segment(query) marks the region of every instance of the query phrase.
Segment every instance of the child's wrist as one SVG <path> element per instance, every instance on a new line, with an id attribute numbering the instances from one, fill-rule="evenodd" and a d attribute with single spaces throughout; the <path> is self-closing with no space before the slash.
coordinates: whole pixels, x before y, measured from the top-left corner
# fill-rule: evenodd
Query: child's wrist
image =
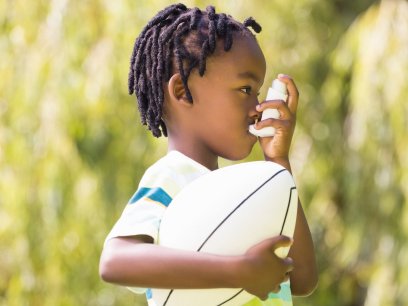
<path id="1" fill-rule="evenodd" d="M 245 257 L 243 256 L 234 256 L 229 259 L 228 264 L 228 275 L 227 279 L 230 281 L 229 286 L 229 287 L 234 288 L 244 288 L 243 284 L 245 283 L 244 279 L 247 272 L 246 269 L 245 261 Z"/>
<path id="2" fill-rule="evenodd" d="M 243 287 L 242 276 L 243 260 L 242 256 L 236 256 L 238 257 L 234 257 L 232 261 L 231 280 L 231 286 L 234 288 L 241 288 Z"/>
<path id="3" fill-rule="evenodd" d="M 291 167 L 290 162 L 288 157 L 278 157 L 270 158 L 266 156 L 265 155 L 265 160 L 268 161 L 274 162 L 282 166 L 288 170 L 290 173 L 291 171 Z"/>

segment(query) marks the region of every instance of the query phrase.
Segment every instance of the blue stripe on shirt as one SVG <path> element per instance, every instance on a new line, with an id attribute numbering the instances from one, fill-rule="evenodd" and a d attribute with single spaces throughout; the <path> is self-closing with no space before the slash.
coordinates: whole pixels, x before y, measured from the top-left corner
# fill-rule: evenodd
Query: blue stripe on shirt
<path id="1" fill-rule="evenodd" d="M 285 282 L 280 285 L 281 286 L 281 290 L 276 294 L 274 293 L 270 293 L 268 297 L 268 298 L 272 299 L 277 298 L 275 299 L 280 299 L 287 302 L 292 302 L 292 296 L 291 292 L 290 283 L 289 282 Z"/>
<path id="2" fill-rule="evenodd" d="M 143 187 L 137 190 L 137 191 L 130 200 L 128 204 L 132 204 L 136 202 L 140 199 L 144 197 L 145 197 L 153 201 L 159 202 L 160 203 L 167 207 L 173 199 L 161 188 L 159 187 L 153 188 L 149 188 Z"/>

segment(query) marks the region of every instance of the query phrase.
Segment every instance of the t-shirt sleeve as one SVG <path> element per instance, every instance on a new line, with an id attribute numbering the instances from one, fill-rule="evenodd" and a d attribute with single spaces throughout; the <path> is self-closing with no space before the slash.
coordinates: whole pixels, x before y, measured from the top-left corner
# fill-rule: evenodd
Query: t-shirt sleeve
<path id="1" fill-rule="evenodd" d="M 190 159 L 184 155 L 176 151 L 172 151 L 154 164 L 146 171 L 141 180 L 136 192 L 131 198 L 127 204 L 122 214 L 106 238 L 105 242 L 114 237 L 126 237 L 138 235 L 146 235 L 152 237 L 155 243 L 157 243 L 160 223 L 166 208 L 172 201 L 179 191 L 192 181 L 204 174 L 210 172 L 207 168 Z M 147 289 L 130 287 L 128 288 L 136 293 L 143 293 Z M 146 293 L 149 301 L 149 295 L 150 289 Z"/>
<path id="2" fill-rule="evenodd" d="M 171 202 L 173 197 L 180 189 L 180 185 L 172 173 L 166 169 L 158 169 L 158 167 L 154 167 L 147 170 L 142 179 L 136 192 L 131 198 L 127 204 L 121 216 L 116 223 L 107 237 L 106 241 L 115 237 L 126 237 L 138 235 L 146 235 L 152 237 L 155 243 L 157 242 L 159 225 L 163 214 L 166 208 Z"/>

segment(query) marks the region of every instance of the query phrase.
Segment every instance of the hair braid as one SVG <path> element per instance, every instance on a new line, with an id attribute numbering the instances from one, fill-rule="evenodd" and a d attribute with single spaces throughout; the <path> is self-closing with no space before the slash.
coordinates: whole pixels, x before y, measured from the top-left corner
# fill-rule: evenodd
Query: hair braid
<path id="1" fill-rule="evenodd" d="M 133 94 L 135 90 L 134 85 L 135 87 L 135 72 L 136 68 L 135 67 L 136 63 L 137 55 L 143 52 L 140 52 L 141 49 L 140 46 L 143 41 L 147 31 L 153 27 L 158 23 L 161 23 L 163 19 L 166 19 L 170 15 L 176 13 L 174 12 L 186 11 L 187 7 L 183 4 L 179 3 L 180 4 L 171 5 L 166 8 L 158 13 L 155 17 L 150 20 L 136 40 L 134 46 L 131 58 L 130 70 L 129 75 L 129 94 Z"/>
<path id="2" fill-rule="evenodd" d="M 208 37 L 210 52 L 213 53 L 215 49 L 216 45 L 216 40 L 217 36 L 216 29 L 216 21 L 215 8 L 212 6 L 208 6 L 207 9 L 209 22 L 208 29 Z"/>
<path id="3" fill-rule="evenodd" d="M 193 98 L 188 87 L 188 80 L 191 73 L 194 69 L 198 69 L 200 76 L 204 75 L 206 68 L 206 59 L 215 52 L 219 40 L 223 41 L 224 51 L 229 51 L 233 43 L 234 34 L 253 35 L 249 27 L 257 33 L 261 31 L 260 25 L 252 18 L 248 18 L 242 23 L 235 20 L 230 16 L 222 13 L 217 15 L 213 6 L 208 6 L 205 11 L 195 8 L 189 9 L 183 4 L 174 4 L 161 11 L 148 22 L 135 42 L 130 61 L 130 68 L 128 78 L 128 86 L 129 94 L 136 94 L 142 123 L 148 127 L 156 137 L 163 135 L 167 136 L 167 130 L 162 118 L 162 110 L 164 98 L 162 85 L 168 81 L 173 73 L 179 72 L 186 92 L 187 99 L 193 103 Z"/>
<path id="4" fill-rule="evenodd" d="M 201 9 L 195 8 L 193 10 L 192 8 L 192 13 L 190 25 L 190 29 L 192 30 L 196 30 L 197 28 L 198 22 L 199 22 L 202 15 Z"/>
<path id="5" fill-rule="evenodd" d="M 260 33 L 262 29 L 262 27 L 251 17 L 247 18 L 243 23 L 245 27 L 251 27 L 256 33 Z"/>

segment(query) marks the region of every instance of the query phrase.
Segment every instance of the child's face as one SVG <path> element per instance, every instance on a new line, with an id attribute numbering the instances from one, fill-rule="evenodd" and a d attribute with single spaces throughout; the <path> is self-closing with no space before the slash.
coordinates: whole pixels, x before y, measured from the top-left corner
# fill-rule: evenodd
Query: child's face
<path id="1" fill-rule="evenodd" d="M 257 95 L 264 81 L 266 66 L 264 55 L 254 37 L 235 36 L 232 48 L 227 53 L 223 49 L 223 42 L 219 40 L 215 54 L 207 59 L 207 68 L 203 77 L 199 76 L 197 72 L 191 74 L 188 83 L 193 99 L 193 104 L 191 117 L 193 121 L 191 125 L 197 138 L 199 146 L 208 153 L 232 160 L 238 160 L 244 158 L 250 153 L 257 138 L 248 132 L 248 126 L 253 123 L 260 115 L 255 108 L 258 103 Z"/>

